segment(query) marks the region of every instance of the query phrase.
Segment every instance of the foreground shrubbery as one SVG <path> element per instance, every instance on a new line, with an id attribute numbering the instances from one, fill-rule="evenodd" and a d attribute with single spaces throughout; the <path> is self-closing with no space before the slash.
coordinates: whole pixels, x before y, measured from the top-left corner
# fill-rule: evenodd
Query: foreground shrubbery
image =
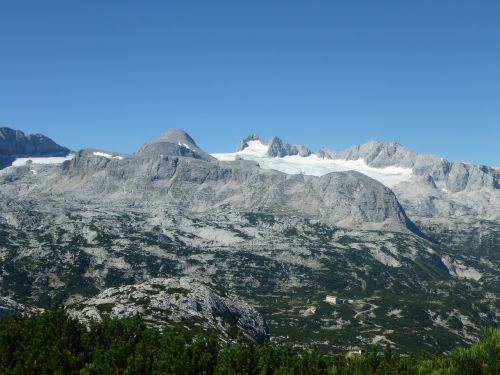
<path id="1" fill-rule="evenodd" d="M 278 347 L 267 344 L 256 346 L 245 343 L 241 340 L 228 347 L 220 346 L 216 337 L 210 335 L 200 336 L 189 343 L 172 328 L 161 333 L 157 329 L 148 328 L 140 318 L 121 320 L 109 320 L 91 325 L 89 329 L 77 321 L 68 317 L 63 308 L 56 308 L 30 317 L 17 315 L 0 319 L 0 374 L 215 374 L 418 374 L 500 374 L 500 330 L 487 330 L 481 342 L 468 349 L 457 349 L 448 357 L 437 355 L 430 357 L 401 357 L 387 348 L 379 355 L 376 351 L 349 359 L 339 355 L 324 355 L 313 349 L 294 349 L 288 346 Z"/>

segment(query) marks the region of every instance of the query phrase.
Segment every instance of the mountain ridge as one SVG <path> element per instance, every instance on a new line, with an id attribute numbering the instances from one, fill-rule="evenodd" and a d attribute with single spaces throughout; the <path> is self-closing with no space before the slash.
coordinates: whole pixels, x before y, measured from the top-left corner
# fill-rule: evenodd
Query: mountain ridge
<path id="1" fill-rule="evenodd" d="M 452 192 L 458 192 L 464 190 L 477 190 L 483 188 L 500 189 L 500 174 L 497 169 L 482 164 L 466 163 L 458 161 L 449 161 L 443 158 L 430 154 L 421 154 L 415 153 L 398 142 L 382 141 L 370 141 L 360 145 L 354 145 L 342 151 L 333 151 L 323 147 L 315 154 L 322 159 L 354 161 L 363 160 L 368 166 L 376 168 L 399 167 L 412 169 L 416 175 L 427 177 L 438 183 L 443 183 L 445 188 Z M 314 153 L 306 147 L 299 145 L 291 145 L 274 136 L 270 141 L 261 141 L 259 137 L 252 137 L 254 134 L 241 141 L 237 148 L 238 153 L 248 147 L 248 141 L 259 141 L 268 147 L 266 155 L 270 157 L 281 157 L 296 155 L 307 157 Z"/>

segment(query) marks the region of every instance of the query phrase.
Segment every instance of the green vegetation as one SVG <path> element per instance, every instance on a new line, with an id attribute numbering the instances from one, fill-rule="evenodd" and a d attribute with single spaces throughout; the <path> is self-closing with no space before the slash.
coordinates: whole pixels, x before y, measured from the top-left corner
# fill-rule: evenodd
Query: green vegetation
<path id="1" fill-rule="evenodd" d="M 56 308 L 32 315 L 14 315 L 0 319 L 0 373 L 5 374 L 223 374 L 423 374 L 500 374 L 500 330 L 486 330 L 482 341 L 469 348 L 457 349 L 448 356 L 441 355 L 401 356 L 388 347 L 379 353 L 375 347 L 370 353 L 348 358 L 343 355 L 322 354 L 315 347 L 308 349 L 272 345 L 268 343 L 256 346 L 241 339 L 230 345 L 222 345 L 214 334 L 202 333 L 191 341 L 174 329 L 166 329 L 162 332 L 153 328 L 148 328 L 140 317 L 121 320 L 106 320 L 92 323 L 88 328 L 74 319 L 70 318 L 61 306 Z"/>
<path id="2" fill-rule="evenodd" d="M 169 294 L 180 294 L 186 296 L 189 292 L 189 290 L 184 288 L 180 288 L 181 287 L 177 288 L 169 288 L 165 291 Z"/>
<path id="3" fill-rule="evenodd" d="M 43 219 L 46 224 L 40 227 L 43 215 L 35 211 L 27 213 L 28 221 L 34 223 L 21 230 L 0 222 L 0 288 L 4 294 L 27 306 L 46 308 L 79 296 L 90 298 L 107 288 L 134 284 L 153 278 L 203 275 L 209 287 L 223 297 L 235 294 L 255 306 L 265 316 L 275 343 L 305 346 L 316 344 L 320 352 L 345 352 L 351 346 L 369 350 L 372 343 L 392 342 L 402 352 L 417 355 L 424 349 L 431 352 L 448 352 L 455 347 L 466 346 L 472 338 L 479 337 L 481 327 L 498 327 L 497 312 L 500 308 L 500 299 L 490 297 L 500 295 L 498 272 L 500 228 L 497 223 L 478 223 L 478 229 L 471 229 L 470 239 L 465 242 L 458 241 L 465 233 L 445 232 L 439 227 L 425 231 L 441 242 L 432 246 L 411 236 L 384 232 L 368 232 L 361 236 L 323 224 L 280 217 L 258 212 L 245 214 L 242 220 L 235 222 L 213 219 L 192 219 L 194 227 L 215 228 L 246 240 L 227 246 L 205 244 L 198 248 L 184 242 L 186 238 L 195 239 L 194 243 L 201 241 L 191 230 L 151 227 L 145 216 L 137 213 L 96 213 L 90 222 L 79 215 L 68 214 L 68 221 L 60 225 L 53 220 Z M 482 272 L 480 281 L 453 276 L 443 265 L 441 257 L 446 255 L 463 265 Z M 164 313 L 160 314 L 144 299 L 134 302 L 145 315 L 158 315 L 160 321 L 171 320 Z M 402 267 L 390 267 L 373 257 L 374 249 L 401 262 Z M 354 300 L 355 304 L 331 306 L 323 302 L 326 294 Z M 145 294 L 152 295 L 165 291 L 163 286 L 154 287 Z M 180 300 L 186 294 L 183 290 L 169 290 Z M 197 329 L 188 322 L 182 322 L 187 331 Z M 109 313 L 110 306 L 97 307 L 100 312 Z M 315 314 L 304 314 L 309 307 L 316 308 Z M 420 255 L 416 258 L 408 257 L 410 250 Z M 177 218 L 164 213 L 175 222 Z M 427 253 L 430 246 L 435 253 Z M 489 228 L 484 234 L 481 227 Z"/>
<path id="4" fill-rule="evenodd" d="M 112 303 L 104 303 L 102 304 L 96 306 L 96 307 L 101 313 L 106 312 L 111 312 L 114 306 L 114 304 Z"/>
<path id="5" fill-rule="evenodd" d="M 272 225 L 275 223 L 275 219 L 273 215 L 265 213 L 259 212 L 248 212 L 250 213 L 245 213 L 243 216 L 248 220 L 251 225 L 256 225 L 261 222 L 267 224 Z"/>

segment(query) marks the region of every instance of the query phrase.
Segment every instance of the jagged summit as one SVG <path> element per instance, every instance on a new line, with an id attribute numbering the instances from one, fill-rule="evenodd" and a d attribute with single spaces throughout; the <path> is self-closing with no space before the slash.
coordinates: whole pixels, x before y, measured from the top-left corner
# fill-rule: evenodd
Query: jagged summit
<path id="1" fill-rule="evenodd" d="M 260 136 L 256 133 L 254 132 L 252 133 L 243 140 L 243 141 L 247 141 L 247 142 L 249 141 L 260 140 Z"/>
<path id="2" fill-rule="evenodd" d="M 288 156 L 299 155 L 303 157 L 306 157 L 312 154 L 311 150 L 301 145 L 291 145 L 285 141 L 276 136 L 275 136 L 270 140 L 266 142 L 261 140 L 259 136 L 254 132 L 240 142 L 237 147 L 237 152 L 241 152 L 250 146 L 251 142 L 259 142 L 263 146 L 267 146 L 266 155 L 270 157 L 283 157 Z"/>
<path id="3" fill-rule="evenodd" d="M 267 153 L 268 156 L 273 157 L 282 157 L 287 156 L 298 155 L 304 157 L 306 157 L 312 154 L 311 150 L 301 145 L 291 145 L 286 142 L 275 136 L 271 140 L 269 143 L 269 147 Z"/>
<path id="4" fill-rule="evenodd" d="M 249 146 L 248 142 L 253 141 L 260 141 L 260 138 L 258 134 L 254 132 L 255 133 L 252 133 L 240 142 L 237 147 L 237 151 L 241 151 L 248 147 L 250 147 Z"/>
<path id="5" fill-rule="evenodd" d="M 216 160 L 214 158 L 197 146 L 197 144 L 189 134 L 180 129 L 173 129 L 163 133 L 152 143 L 143 145 L 139 150 L 138 153 L 139 154 L 167 155 L 189 157 L 209 161 Z"/>

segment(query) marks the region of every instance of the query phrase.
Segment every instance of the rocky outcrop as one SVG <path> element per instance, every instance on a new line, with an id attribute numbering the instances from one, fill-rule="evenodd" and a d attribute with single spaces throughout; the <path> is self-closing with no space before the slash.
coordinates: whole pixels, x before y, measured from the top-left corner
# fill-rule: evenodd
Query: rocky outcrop
<path id="1" fill-rule="evenodd" d="M 237 152 L 242 151 L 249 146 L 248 141 L 261 141 L 263 145 L 268 145 L 267 156 L 272 157 L 282 157 L 295 155 L 299 155 L 303 157 L 306 157 L 312 154 L 311 150 L 301 145 L 292 145 L 275 136 L 270 140 L 264 143 L 256 133 L 252 133 L 247 137 L 240 142 L 237 147 Z"/>
<path id="2" fill-rule="evenodd" d="M 298 155 L 304 157 L 311 155 L 311 150 L 303 146 L 299 145 L 291 145 L 277 137 L 273 137 L 269 142 L 269 147 L 267 153 L 268 156 L 273 157 L 282 157 L 294 155 Z"/>
<path id="3" fill-rule="evenodd" d="M 215 330 L 226 340 L 235 339 L 235 332 L 239 331 L 246 337 L 255 342 L 262 342 L 268 334 L 267 324 L 259 313 L 247 303 L 233 294 L 229 295 L 222 291 L 218 293 L 208 286 L 189 277 L 179 278 L 155 278 L 143 283 L 106 289 L 95 297 L 84 300 L 69 308 L 69 314 L 85 322 L 92 320 L 100 320 L 105 316 L 113 318 L 122 318 L 140 315 L 150 324 L 161 327 L 176 324 L 189 325 L 196 327 Z"/>
<path id="4" fill-rule="evenodd" d="M 249 146 L 248 143 L 249 141 L 253 141 L 260 140 L 259 134 L 253 133 L 251 134 L 241 141 L 240 142 L 237 147 L 237 151 L 241 151 L 248 147 Z"/>
<path id="5" fill-rule="evenodd" d="M 0 296 L 0 319 L 2 316 L 9 315 L 19 313 L 25 311 L 26 309 L 24 306 L 16 302 L 9 298 L 3 297 Z"/>

